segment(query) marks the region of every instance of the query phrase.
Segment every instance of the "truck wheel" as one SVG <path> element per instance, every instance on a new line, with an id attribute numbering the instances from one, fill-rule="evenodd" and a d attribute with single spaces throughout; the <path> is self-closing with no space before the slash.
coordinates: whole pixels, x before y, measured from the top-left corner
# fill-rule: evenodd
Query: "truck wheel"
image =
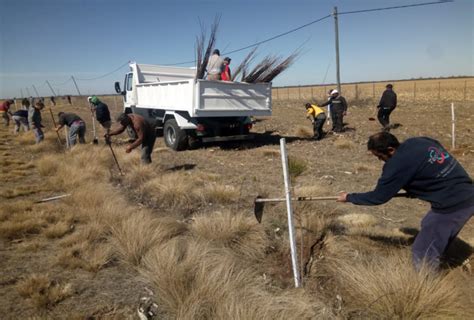
<path id="1" fill-rule="evenodd" d="M 179 128 L 175 119 L 171 119 L 166 121 L 163 130 L 163 132 L 165 143 L 168 147 L 176 151 L 186 150 L 188 146 L 188 141 L 186 132 Z"/>

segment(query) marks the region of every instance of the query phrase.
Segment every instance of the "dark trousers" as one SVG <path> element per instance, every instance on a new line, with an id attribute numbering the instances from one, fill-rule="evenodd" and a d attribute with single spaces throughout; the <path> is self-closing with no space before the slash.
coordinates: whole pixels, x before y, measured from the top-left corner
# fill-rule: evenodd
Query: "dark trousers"
<path id="1" fill-rule="evenodd" d="M 474 205 L 470 207 L 458 210 L 454 212 L 445 214 L 437 213 L 430 210 L 423 219 L 421 223 L 421 227 L 420 231 L 416 237 L 412 248 L 413 262 L 416 269 L 419 270 L 423 262 L 428 263 L 432 268 L 438 269 L 440 265 L 440 259 L 462 228 L 469 220 L 472 216 L 474 212 Z"/>
<path id="2" fill-rule="evenodd" d="M 156 138 L 156 134 L 154 130 L 153 132 L 149 132 L 146 137 L 143 141 L 141 147 L 141 159 L 142 163 L 147 164 L 151 163 L 152 162 L 151 157 L 151 153 L 152 153 Z"/>
<path id="3" fill-rule="evenodd" d="M 343 117 L 344 111 L 342 110 L 332 110 L 331 115 L 331 116 L 333 123 L 333 131 L 336 132 L 342 132 L 343 130 Z"/>
<path id="4" fill-rule="evenodd" d="M 323 126 L 326 120 L 326 116 L 324 113 L 320 113 L 314 120 L 313 125 L 313 130 L 314 134 L 313 138 L 317 140 L 321 140 L 323 136 Z"/>
<path id="5" fill-rule="evenodd" d="M 380 123 L 384 128 L 388 127 L 390 123 L 390 118 L 389 120 L 390 115 L 393 110 L 392 108 L 379 108 L 378 112 L 377 117 Z"/>

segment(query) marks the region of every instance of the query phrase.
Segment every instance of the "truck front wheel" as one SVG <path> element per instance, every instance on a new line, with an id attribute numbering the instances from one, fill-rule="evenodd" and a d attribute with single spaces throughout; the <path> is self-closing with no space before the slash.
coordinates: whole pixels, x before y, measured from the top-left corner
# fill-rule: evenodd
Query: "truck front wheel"
<path id="1" fill-rule="evenodd" d="M 180 129 L 175 119 L 170 119 L 165 122 L 163 132 L 165 143 L 168 147 L 176 151 L 186 150 L 188 146 L 188 141 L 186 132 L 184 130 Z"/>

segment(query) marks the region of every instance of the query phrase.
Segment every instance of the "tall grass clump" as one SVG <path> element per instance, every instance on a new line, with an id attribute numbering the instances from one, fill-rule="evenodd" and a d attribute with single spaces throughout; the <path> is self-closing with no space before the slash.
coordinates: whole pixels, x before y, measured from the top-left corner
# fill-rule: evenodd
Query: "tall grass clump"
<path id="1" fill-rule="evenodd" d="M 362 259 L 345 261 L 337 260 L 333 265 L 335 278 L 339 285 L 343 298 L 347 303 L 347 312 L 350 317 L 369 319 L 461 319 L 465 317 L 468 304 L 466 297 L 458 287 L 459 283 L 454 280 L 453 274 L 436 274 L 426 266 L 419 273 L 414 270 L 407 255 L 400 255 L 362 257 Z"/>
<path id="2" fill-rule="evenodd" d="M 217 212 L 195 216 L 193 222 L 190 227 L 191 233 L 199 239 L 210 241 L 213 246 L 229 248 L 237 255 L 253 259 L 261 259 L 264 257 L 266 248 L 271 244 L 261 224 L 256 223 L 255 218 L 239 213 L 234 213 L 227 211 L 225 212 Z"/>
<path id="3" fill-rule="evenodd" d="M 72 289 L 70 284 L 64 284 L 58 281 L 51 280 L 48 275 L 32 274 L 21 280 L 16 285 L 16 289 L 20 296 L 29 300 L 33 305 L 39 309 L 48 309 L 72 295 Z"/>
<path id="4" fill-rule="evenodd" d="M 122 221 L 112 228 L 112 240 L 119 255 L 124 260 L 131 264 L 136 266 L 140 264 L 143 258 L 148 252 L 152 248 L 186 232 L 187 230 L 187 225 L 173 219 L 161 219 L 153 218 L 150 214 L 143 212 L 137 212 Z"/>
<path id="5" fill-rule="evenodd" d="M 305 161 L 297 158 L 292 157 L 288 157 L 288 164 L 290 177 L 295 178 L 302 174 L 307 168 L 307 165 Z"/>

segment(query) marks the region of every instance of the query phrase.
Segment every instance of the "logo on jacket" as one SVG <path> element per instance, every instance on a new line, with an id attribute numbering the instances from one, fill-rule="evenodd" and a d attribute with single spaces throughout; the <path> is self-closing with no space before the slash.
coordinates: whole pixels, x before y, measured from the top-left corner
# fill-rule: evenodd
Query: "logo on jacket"
<path id="1" fill-rule="evenodd" d="M 436 163 L 441 164 L 447 159 L 451 157 L 450 156 L 448 152 L 442 149 L 439 149 L 435 147 L 429 147 L 428 152 L 429 157 L 428 162 L 432 164 Z"/>

